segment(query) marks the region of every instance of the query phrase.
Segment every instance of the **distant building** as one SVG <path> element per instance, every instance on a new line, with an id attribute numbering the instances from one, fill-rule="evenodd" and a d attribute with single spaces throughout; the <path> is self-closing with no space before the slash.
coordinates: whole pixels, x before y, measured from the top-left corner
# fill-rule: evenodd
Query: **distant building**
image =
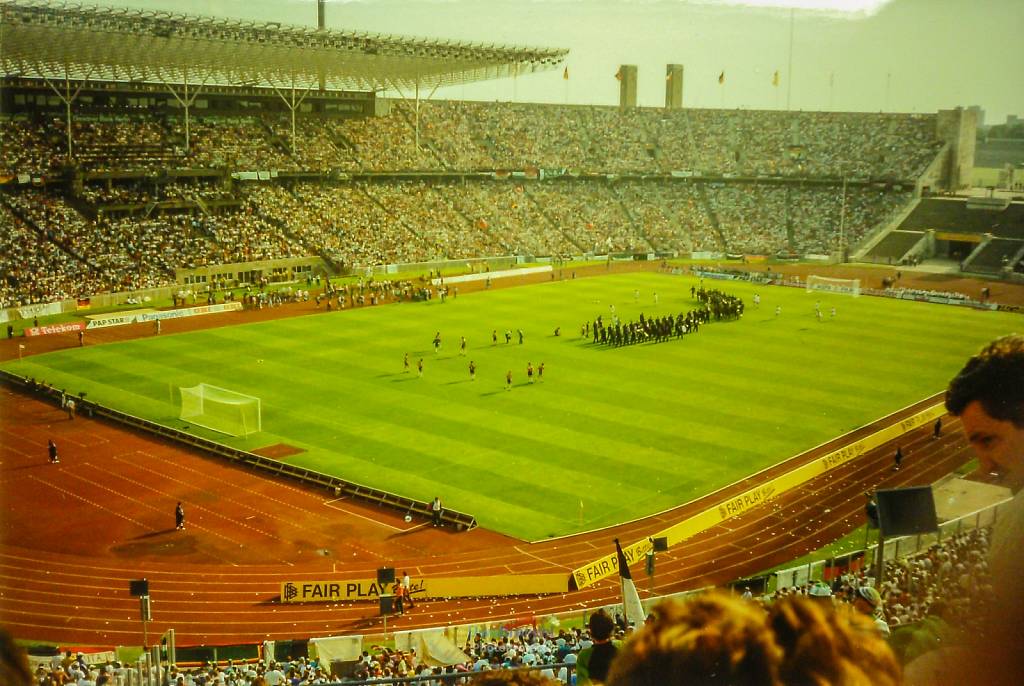
<path id="1" fill-rule="evenodd" d="M 976 125 L 978 130 L 982 130 L 985 126 L 985 111 L 980 105 L 973 105 L 966 108 L 967 110 L 975 113 L 976 117 Z"/>

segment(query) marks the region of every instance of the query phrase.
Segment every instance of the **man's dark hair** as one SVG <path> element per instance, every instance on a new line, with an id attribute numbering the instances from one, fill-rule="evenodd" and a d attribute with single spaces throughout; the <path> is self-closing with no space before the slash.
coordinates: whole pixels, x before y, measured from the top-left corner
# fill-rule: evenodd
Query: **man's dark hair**
<path id="1" fill-rule="evenodd" d="M 590 616 L 588 624 L 591 636 L 595 640 L 608 640 L 614 629 L 614 624 L 612 619 L 602 609 Z"/>
<path id="2" fill-rule="evenodd" d="M 945 406 L 952 415 L 959 416 L 971 402 L 978 401 L 986 414 L 997 420 L 1012 422 L 1017 428 L 1024 428 L 1024 336 L 1012 334 L 995 340 L 970 359 L 950 383 L 946 393 Z"/>
<path id="3" fill-rule="evenodd" d="M 12 686 L 30 686 L 35 683 L 27 655 L 24 649 L 17 645 L 12 636 L 0 627 L 0 683 Z"/>

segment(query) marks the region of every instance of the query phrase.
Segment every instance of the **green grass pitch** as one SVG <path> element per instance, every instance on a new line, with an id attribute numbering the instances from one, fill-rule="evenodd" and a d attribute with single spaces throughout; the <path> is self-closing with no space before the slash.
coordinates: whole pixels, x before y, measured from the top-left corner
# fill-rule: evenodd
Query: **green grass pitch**
<path id="1" fill-rule="evenodd" d="M 59 352 L 8 363 L 7 368 L 180 429 L 175 388 L 205 382 L 262 398 L 263 432 L 245 439 L 195 431 L 247 450 L 281 442 L 306 450 L 291 462 L 423 500 L 439 495 L 448 506 L 476 515 L 483 526 L 530 540 L 613 524 L 669 508 L 727 484 L 943 389 L 968 356 L 994 337 L 1020 328 L 1018 315 L 876 298 L 807 293 L 796 289 L 714 281 L 705 283 L 744 298 L 748 311 L 741 321 L 712 323 L 686 339 L 610 350 L 581 339 L 580 323 L 615 308 L 622 319 L 690 310 L 690 277 L 637 273 L 464 294 L 447 302 L 408 303 L 287 319 Z M 526 384 L 526 363 L 545 364 L 544 383 Z M 525 344 L 504 344 L 504 330 L 524 330 Z M 444 338 L 440 355 L 430 345 L 436 330 Z M 458 355 L 459 336 L 469 339 L 468 356 Z M 477 381 L 469 381 L 468 360 L 478 364 Z M 814 318 L 814 301 L 821 300 L 825 321 Z M 505 372 L 512 369 L 514 388 L 504 391 Z M 412 372 L 403 374 L 402 357 L 409 352 Z M 424 358 L 424 378 L 416 377 L 416 361 Z M 750 302 L 755 291 L 763 298 L 759 309 Z"/>

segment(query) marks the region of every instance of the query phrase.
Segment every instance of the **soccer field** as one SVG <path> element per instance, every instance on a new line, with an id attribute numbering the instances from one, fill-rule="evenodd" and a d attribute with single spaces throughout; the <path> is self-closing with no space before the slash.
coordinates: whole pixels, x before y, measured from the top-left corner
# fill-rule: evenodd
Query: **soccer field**
<path id="1" fill-rule="evenodd" d="M 580 336 L 580 324 L 601 314 L 608 320 L 612 304 L 622 320 L 684 312 L 698 305 L 690 297 L 691 277 L 635 273 L 465 294 L 448 302 L 404 303 L 66 350 L 8 363 L 3 367 L 124 410 L 180 429 L 177 388 L 204 382 L 261 398 L 263 432 L 235 439 L 191 426 L 194 432 L 246 450 L 282 442 L 305 450 L 287 461 L 425 501 L 438 494 L 448 506 L 475 515 L 482 526 L 530 540 L 613 524 L 672 507 L 734 481 L 941 390 L 967 357 L 988 340 L 1021 327 L 1019 315 L 878 298 L 806 293 L 798 289 L 709 281 L 704 284 L 744 298 L 748 310 L 742 320 L 710 324 L 683 340 L 618 348 L 598 347 Z M 545 364 L 544 383 L 527 384 L 526 363 Z M 430 344 L 437 330 L 444 342 L 438 355 Z M 468 355 L 459 356 L 459 336 L 468 338 Z M 477 381 L 469 381 L 468 361 L 477 362 Z M 825 321 L 814 318 L 815 300 L 821 300 Z M 506 371 L 513 370 L 513 389 L 504 390 Z M 403 373 L 402 358 L 409 352 L 411 372 Z M 424 359 L 424 377 L 417 377 L 416 361 Z M 761 293 L 761 307 L 751 305 L 754 292 Z M 512 344 L 504 343 L 504 330 L 513 331 Z M 491 330 L 498 330 L 499 344 L 491 345 Z M 516 329 L 524 330 L 525 343 L 517 343 Z"/>

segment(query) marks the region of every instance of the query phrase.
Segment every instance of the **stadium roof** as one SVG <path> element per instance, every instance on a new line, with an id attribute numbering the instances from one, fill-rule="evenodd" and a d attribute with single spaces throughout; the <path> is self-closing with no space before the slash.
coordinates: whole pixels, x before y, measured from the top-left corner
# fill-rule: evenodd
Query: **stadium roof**
<path id="1" fill-rule="evenodd" d="M 555 69 L 563 62 L 568 49 L 522 47 L 407 37 L 351 31 L 321 30 L 299 26 L 208 17 L 142 9 L 110 8 L 49 0 L 17 0 L 2 3 L 0 67 L 8 75 L 99 80 L 180 83 L 185 75 L 188 82 L 224 85 L 266 85 L 307 88 L 317 84 L 322 76 L 327 89 L 372 90 L 446 86 Z"/>

